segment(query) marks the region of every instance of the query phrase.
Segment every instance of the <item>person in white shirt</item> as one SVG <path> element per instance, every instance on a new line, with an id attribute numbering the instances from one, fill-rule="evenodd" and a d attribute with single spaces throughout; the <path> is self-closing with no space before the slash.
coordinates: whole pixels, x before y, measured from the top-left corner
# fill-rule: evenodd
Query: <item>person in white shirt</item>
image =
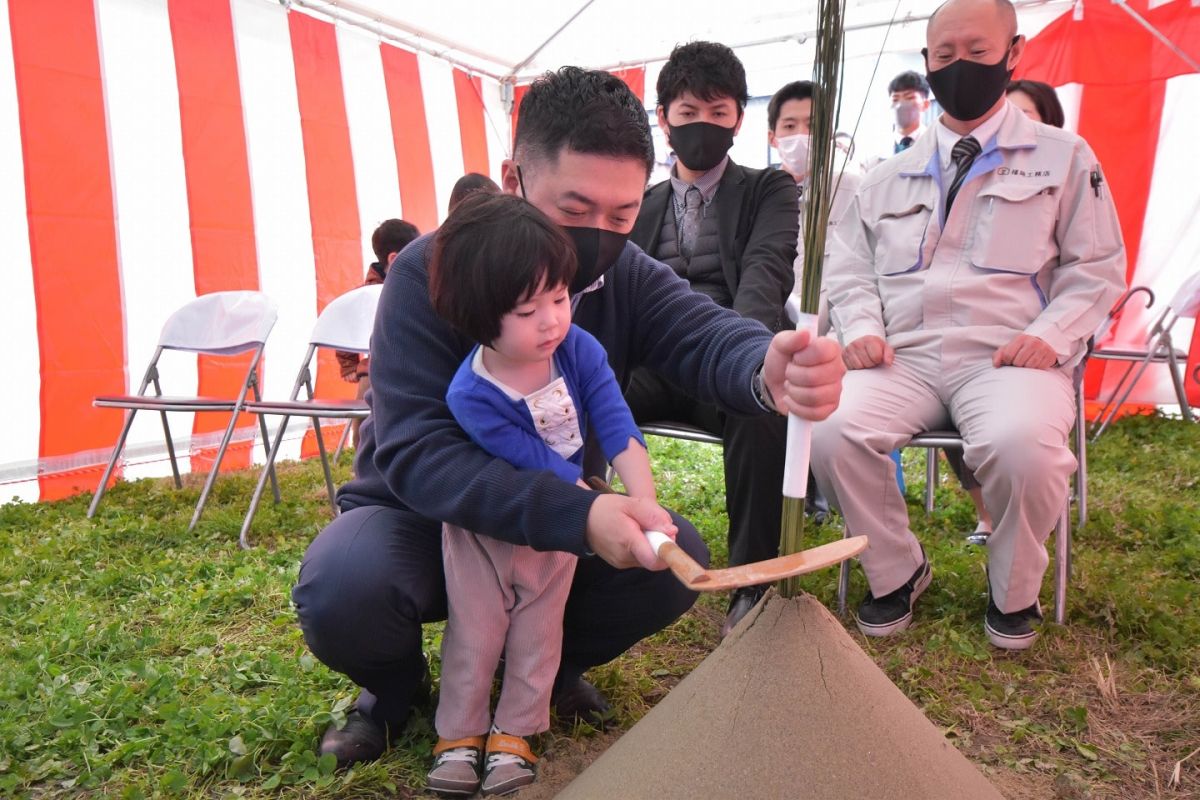
<path id="1" fill-rule="evenodd" d="M 1075 134 L 1032 121 L 1007 101 L 1004 91 L 1025 47 L 1010 0 L 949 0 L 929 19 L 925 56 L 931 90 L 946 113 L 914 145 L 868 173 L 838 228 L 823 272 L 836 328 L 843 338 L 847 373 L 840 408 L 813 428 L 812 465 L 819 487 L 844 517 L 850 533 L 868 535 L 871 544 L 860 559 L 871 588 L 858 609 L 858 625 L 866 635 L 885 636 L 908 628 L 915 600 L 931 582 L 931 566 L 909 526 L 906 504 L 896 484 L 889 454 L 918 432 L 954 425 L 964 440 L 964 461 L 977 477 L 995 524 L 987 543 L 989 598 L 984 620 L 987 637 L 997 648 L 1024 649 L 1034 642 L 1041 613 L 1037 598 L 1048 561 L 1045 542 L 1065 504 L 1075 461 L 1066 441 L 1074 421 L 1073 371 L 1085 354 L 1087 340 L 1123 290 L 1126 256 L 1114 205 L 1099 164 L 1087 143 Z"/>

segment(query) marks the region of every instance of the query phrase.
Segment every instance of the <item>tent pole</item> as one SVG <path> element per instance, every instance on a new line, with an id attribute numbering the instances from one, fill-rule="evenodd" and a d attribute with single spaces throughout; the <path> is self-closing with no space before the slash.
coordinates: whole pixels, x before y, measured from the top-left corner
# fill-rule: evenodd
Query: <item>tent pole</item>
<path id="1" fill-rule="evenodd" d="M 1200 64 L 1185 52 L 1169 38 L 1155 27 L 1138 12 L 1132 8 L 1123 0 L 1112 0 L 1112 2 L 1128 14 L 1152 35 L 1189 65 L 1194 72 L 1200 73 Z"/>
<path id="2" fill-rule="evenodd" d="M 525 67 L 549 44 L 555 39 L 581 15 L 595 0 L 587 0 L 584 4 L 552 34 L 536 48 L 524 59 L 512 68 L 507 78 L 515 78 L 518 72 Z"/>

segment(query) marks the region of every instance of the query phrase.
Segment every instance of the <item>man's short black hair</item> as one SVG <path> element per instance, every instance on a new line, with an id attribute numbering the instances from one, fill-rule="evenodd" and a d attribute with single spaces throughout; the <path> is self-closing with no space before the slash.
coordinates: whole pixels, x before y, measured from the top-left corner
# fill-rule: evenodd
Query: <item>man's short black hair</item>
<path id="1" fill-rule="evenodd" d="M 578 267 L 574 245 L 564 231 L 534 206 L 517 195 L 474 192 L 458 205 L 435 234 L 429 270 L 429 289 L 432 306 L 439 315 L 468 338 L 488 346 L 500 335 L 502 318 L 540 289 L 569 285 Z"/>
<path id="2" fill-rule="evenodd" d="M 735 100 L 740 114 L 744 110 L 749 98 L 744 66 L 730 48 L 724 44 L 702 41 L 697 41 L 677 46 L 660 72 L 657 82 L 657 103 L 666 112 L 673 101 L 686 91 L 705 102 L 710 102 L 721 97 L 729 97 Z"/>
<path id="3" fill-rule="evenodd" d="M 498 193 L 501 189 L 490 177 L 477 173 L 467 173 L 458 179 L 452 189 L 449 201 L 448 212 L 452 212 L 469 194 L 479 191 L 490 193 Z"/>
<path id="4" fill-rule="evenodd" d="M 388 219 L 379 225 L 373 233 L 371 239 L 372 249 L 378 262 L 386 269 L 389 254 L 401 252 L 407 245 L 420 236 L 420 232 L 415 225 L 400 219 Z"/>
<path id="5" fill-rule="evenodd" d="M 892 79 L 888 86 L 888 95 L 895 93 L 913 90 L 919 93 L 926 99 L 930 96 L 930 88 L 924 76 L 917 72 L 909 70 L 901 73 Z"/>
<path id="6" fill-rule="evenodd" d="M 648 176 L 654 163 L 654 148 L 645 107 L 623 80 L 607 72 L 568 66 L 543 75 L 531 84 L 520 105 L 514 144 L 514 157 L 519 162 L 540 159 L 556 160 L 563 147 L 579 153 L 637 160 L 643 163 Z"/>
<path id="7" fill-rule="evenodd" d="M 789 83 L 782 87 L 773 95 L 768 104 L 768 125 L 770 131 L 774 131 L 779 119 L 782 107 L 787 101 L 809 99 L 813 97 L 815 85 L 812 81 L 802 80 Z"/>

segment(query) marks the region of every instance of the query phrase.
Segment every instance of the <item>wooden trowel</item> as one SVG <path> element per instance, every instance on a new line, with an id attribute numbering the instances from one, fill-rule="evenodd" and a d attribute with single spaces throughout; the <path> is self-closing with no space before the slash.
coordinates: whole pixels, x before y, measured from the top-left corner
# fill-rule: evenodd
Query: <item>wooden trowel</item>
<path id="1" fill-rule="evenodd" d="M 837 564 L 862 552 L 867 546 L 867 536 L 856 536 L 843 539 L 796 553 L 749 564 L 721 569 L 705 569 L 665 534 L 657 531 L 648 531 L 644 534 L 660 559 L 665 562 L 679 581 L 692 590 L 710 592 L 725 591 L 735 588 L 769 583 L 819 570 Z M 588 484 L 597 491 L 608 493 L 614 492 L 603 480 L 594 477 L 587 480 Z"/>

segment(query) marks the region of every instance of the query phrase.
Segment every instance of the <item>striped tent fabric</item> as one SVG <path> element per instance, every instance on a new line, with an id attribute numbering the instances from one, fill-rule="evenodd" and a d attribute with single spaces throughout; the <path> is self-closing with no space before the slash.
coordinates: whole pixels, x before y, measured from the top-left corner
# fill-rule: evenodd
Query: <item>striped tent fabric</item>
<path id="1" fill-rule="evenodd" d="M 4 445 L 0 459 L 0 499 L 45 500 L 94 489 L 121 425 L 121 413 L 91 407 L 95 394 L 135 391 L 167 314 L 198 294 L 233 289 L 262 290 L 281 310 L 264 357 L 263 390 L 266 397 L 286 397 L 316 316 L 333 298 L 363 283 L 373 229 L 386 218 L 403 217 L 429 232 L 443 219 L 453 183 L 468 170 L 498 178 L 511 133 L 498 81 L 271 0 L 0 0 L 0 240 L 3 244 L 0 369 L 8 378 L 3 391 Z M 163 390 L 173 394 L 219 394 L 234 391 L 239 367 L 177 355 L 161 362 Z M 130 434 L 123 478 L 167 475 L 161 425 L 155 415 L 140 414 Z M 191 470 L 206 470 L 227 418 L 206 414 L 172 419 L 177 452 L 190 455 Z M 224 464 L 236 469 L 262 458 L 252 419 L 246 418 Z M 319 362 L 315 381 L 323 396 L 354 396 L 331 359 Z M 283 457 L 297 457 L 313 448 L 312 432 L 286 445 Z"/>

